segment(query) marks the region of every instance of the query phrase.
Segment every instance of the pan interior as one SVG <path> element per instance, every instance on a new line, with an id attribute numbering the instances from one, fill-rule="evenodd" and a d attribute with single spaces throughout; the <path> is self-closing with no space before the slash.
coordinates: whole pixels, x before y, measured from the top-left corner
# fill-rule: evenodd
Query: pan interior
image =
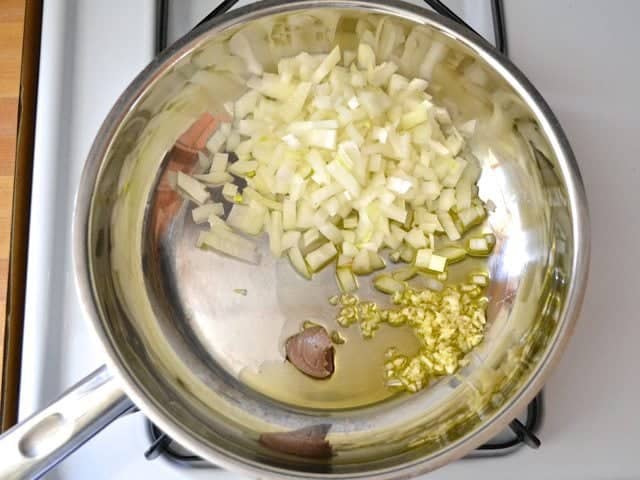
<path id="1" fill-rule="evenodd" d="M 419 459 L 440 462 L 450 447 L 476 433 L 519 396 L 534 376 L 563 326 L 567 290 L 573 280 L 574 235 L 564 162 L 550 146 L 551 127 L 531 112 L 531 98 L 524 98 L 489 64 L 495 61 L 462 44 L 427 18 L 405 14 L 396 4 L 378 8 L 378 18 L 366 7 L 304 9 L 295 2 L 286 7 L 271 7 L 272 14 L 247 13 L 241 27 L 213 28 L 175 48 L 140 94 L 134 87 L 123 97 L 131 103 L 104 156 L 91 206 L 88 249 L 94 293 L 101 314 L 100 323 L 116 360 L 164 429 L 201 455 L 223 457 L 288 474 L 367 474 L 377 470 L 394 469 Z M 458 115 L 480 118 L 487 134 L 476 137 L 474 151 L 482 163 L 481 198 L 492 200 L 496 207 L 487 220 L 498 237 L 497 248 L 488 263 L 492 281 L 489 329 L 484 342 L 474 352 L 471 364 L 453 378 L 445 378 L 419 394 L 390 396 L 372 372 L 382 371 L 382 351 L 391 343 L 409 344 L 411 336 L 402 329 L 391 329 L 364 347 L 355 328 L 342 333 L 348 338 L 331 382 L 310 381 L 293 370 L 269 369 L 283 362 L 282 340 L 299 329 L 301 321 L 310 320 L 334 330 L 335 309 L 326 300 L 336 292 L 335 280 L 328 270 L 310 283 L 296 276 L 286 261 L 273 259 L 264 244 L 261 265 L 253 266 L 197 249 L 194 245 L 200 227 L 192 223 L 187 205 L 163 184 L 165 173 L 173 167 L 166 155 L 182 132 L 203 112 L 223 113 L 223 104 L 238 97 L 246 88 L 216 64 L 216 52 L 241 28 L 269 46 L 281 27 L 323 28 L 326 44 L 319 41 L 313 48 L 327 52 L 336 42 L 349 49 L 360 21 L 379 24 L 381 18 L 410 32 L 419 28 L 430 40 L 446 44 L 448 55 L 436 68 L 430 86 L 443 101 L 454 101 Z M 321 460 L 277 453 L 258 443 L 261 433 L 289 431 L 325 424 L 334 456 Z M 471 83 L 463 72 L 474 64 L 487 74 L 484 84 Z M 204 86 L 196 79 L 205 70 L 217 82 Z M 274 64 L 285 52 L 272 48 L 269 66 Z M 246 297 L 233 290 L 247 289 Z M 363 297 L 376 295 L 365 290 Z"/>

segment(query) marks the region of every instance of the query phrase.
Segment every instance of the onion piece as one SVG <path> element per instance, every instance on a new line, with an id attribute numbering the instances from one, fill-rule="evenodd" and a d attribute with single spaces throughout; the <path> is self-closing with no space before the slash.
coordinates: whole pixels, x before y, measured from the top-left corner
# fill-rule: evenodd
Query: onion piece
<path id="1" fill-rule="evenodd" d="M 346 254 L 339 254 L 338 257 L 337 262 L 336 264 L 338 268 L 343 267 L 351 267 L 353 261 L 353 257 L 345 255 Z"/>
<path id="2" fill-rule="evenodd" d="M 211 215 L 220 216 L 224 214 L 224 209 L 222 203 L 209 203 L 200 206 L 192 210 L 192 218 L 195 224 L 201 224 L 207 222 Z"/>
<path id="3" fill-rule="evenodd" d="M 279 113 L 285 121 L 290 121 L 299 115 L 310 92 L 312 85 L 306 81 L 297 85 L 291 96 L 290 96 L 282 109 Z"/>
<path id="4" fill-rule="evenodd" d="M 427 239 L 422 231 L 418 228 L 414 228 L 407 233 L 404 239 L 406 242 L 414 248 L 417 249 L 425 248 L 427 245 Z"/>
<path id="5" fill-rule="evenodd" d="M 296 246 L 288 250 L 288 257 L 291 263 L 294 268 L 300 275 L 306 279 L 311 279 L 311 273 L 300 251 Z"/>
<path id="6" fill-rule="evenodd" d="M 416 276 L 418 272 L 417 268 L 411 267 L 407 267 L 405 268 L 401 268 L 396 270 L 391 273 L 391 276 L 396 280 L 401 282 L 410 280 Z"/>
<path id="7" fill-rule="evenodd" d="M 223 236 L 218 233 L 212 232 L 201 232 L 198 239 L 197 244 L 200 247 L 207 247 L 216 251 L 253 264 L 259 263 L 260 257 L 254 246 L 247 246 L 242 243 L 236 242 L 231 236 Z M 235 235 L 230 232 L 226 232 L 230 235 Z"/>
<path id="8" fill-rule="evenodd" d="M 328 171 L 338 184 L 348 191 L 355 197 L 359 196 L 361 189 L 360 185 L 350 172 L 337 160 L 334 160 L 327 165 Z"/>
<path id="9" fill-rule="evenodd" d="M 336 268 L 336 279 L 341 292 L 345 294 L 352 292 L 358 289 L 358 283 L 357 279 L 350 268 Z"/>
<path id="10" fill-rule="evenodd" d="M 365 275 L 370 274 L 372 270 L 370 261 L 371 261 L 369 254 L 366 250 L 360 250 L 355 256 L 353 261 L 352 268 L 353 272 L 357 275 Z"/>
<path id="11" fill-rule="evenodd" d="M 337 256 L 338 252 L 334 244 L 328 242 L 305 256 L 305 260 L 311 271 L 316 273 L 329 263 Z"/>
<path id="12" fill-rule="evenodd" d="M 295 230 L 296 226 L 296 201 L 291 199 L 285 199 L 282 204 L 283 224 L 283 228 L 288 231 Z"/>
<path id="13" fill-rule="evenodd" d="M 217 186 L 225 184 L 233 181 L 233 177 L 229 173 L 225 172 L 220 172 L 217 171 L 206 174 L 197 174 L 192 177 L 208 185 L 213 186 Z"/>
<path id="14" fill-rule="evenodd" d="M 225 183 L 222 189 L 222 194 L 227 200 L 231 202 L 235 202 L 239 199 L 239 195 L 238 186 L 233 183 Z"/>
<path id="15" fill-rule="evenodd" d="M 248 200 L 254 200 L 259 203 L 270 209 L 275 210 L 282 210 L 282 204 L 274 200 L 272 200 L 262 195 L 251 187 L 247 187 L 243 190 L 242 195 Z"/>
<path id="16" fill-rule="evenodd" d="M 265 215 L 267 211 L 265 207 L 256 202 L 250 202 L 249 206 L 236 204 L 232 208 L 227 219 L 227 223 L 234 228 L 251 235 L 257 235 L 262 231 Z"/>
<path id="17" fill-rule="evenodd" d="M 269 228 L 269 244 L 271 253 L 276 257 L 280 257 L 282 250 L 282 237 L 283 233 L 282 228 L 282 211 L 274 210 L 271 214 L 270 218 L 271 222 Z"/>
<path id="18" fill-rule="evenodd" d="M 469 275 L 469 281 L 473 284 L 478 285 L 482 287 L 486 287 L 488 284 L 489 278 L 487 273 L 485 272 L 474 272 Z"/>
<path id="19" fill-rule="evenodd" d="M 223 220 L 219 217 L 215 215 L 210 215 L 207 221 L 208 221 L 210 227 L 218 230 L 222 229 L 223 230 L 232 231 L 232 228 Z"/>
<path id="20" fill-rule="evenodd" d="M 445 232 L 450 240 L 455 241 L 460 239 L 461 237 L 460 233 L 456 227 L 449 213 L 445 212 L 438 212 L 438 219 Z"/>
<path id="21" fill-rule="evenodd" d="M 473 237 L 468 240 L 467 247 L 467 253 L 472 256 L 485 256 L 489 254 L 494 246 L 483 236 L 479 237 Z"/>
<path id="22" fill-rule="evenodd" d="M 374 69 L 376 61 L 375 54 L 372 48 L 368 45 L 364 43 L 360 43 L 358 48 L 357 55 L 357 62 L 360 69 L 367 70 Z"/>
<path id="23" fill-rule="evenodd" d="M 228 170 L 231 173 L 238 176 L 242 176 L 255 171 L 258 165 L 258 162 L 254 160 L 239 160 L 229 165 Z"/>
<path id="24" fill-rule="evenodd" d="M 373 251 L 369 251 L 368 253 L 369 257 L 369 261 L 370 267 L 372 271 L 380 270 L 385 269 L 386 265 L 383 258 L 377 253 Z"/>
<path id="25" fill-rule="evenodd" d="M 259 99 L 261 98 L 261 94 L 256 90 L 249 90 L 241 97 L 237 100 L 234 105 L 235 119 L 239 120 L 243 119 L 253 111 L 255 110 L 257 104 Z"/>
<path id="26" fill-rule="evenodd" d="M 330 241 L 336 244 L 340 244 L 343 240 L 343 236 L 341 232 L 335 225 L 328 221 L 324 221 L 319 225 L 317 227 L 320 232 L 324 236 Z"/>
<path id="27" fill-rule="evenodd" d="M 205 186 L 197 180 L 190 176 L 180 171 L 178 171 L 176 179 L 176 186 L 178 190 L 199 205 L 203 205 L 209 199 L 210 195 Z"/>
<path id="28" fill-rule="evenodd" d="M 301 236 L 301 232 L 296 230 L 285 231 L 282 235 L 281 242 L 281 247 L 282 251 L 286 251 L 293 247 L 298 246 Z"/>
<path id="29" fill-rule="evenodd" d="M 447 258 L 447 264 L 451 264 L 463 261 L 467 254 L 466 250 L 460 247 L 452 246 L 448 246 L 437 249 L 434 253 Z"/>
<path id="30" fill-rule="evenodd" d="M 406 263 L 412 263 L 416 257 L 416 249 L 415 249 L 409 245 L 406 244 L 401 247 L 400 252 L 400 258 Z"/>
<path id="31" fill-rule="evenodd" d="M 399 281 L 388 275 L 378 275 L 374 280 L 374 284 L 375 288 L 382 292 L 387 294 L 391 294 L 403 291 L 405 287 L 403 282 Z"/>
<path id="32" fill-rule="evenodd" d="M 222 148 L 230 133 L 230 128 L 228 124 L 222 124 L 218 129 L 209 139 L 206 144 L 207 150 L 212 154 L 218 153 Z M 225 125 L 228 127 L 223 128 Z"/>
<path id="33" fill-rule="evenodd" d="M 327 76 L 332 69 L 339 63 L 341 58 L 341 54 L 339 46 L 336 46 L 324 59 L 320 65 L 317 69 L 313 74 L 311 79 L 313 83 L 317 84 L 321 82 L 325 76 Z"/>
<path id="34" fill-rule="evenodd" d="M 201 168 L 205 170 L 210 168 L 212 161 L 211 157 L 210 157 L 200 150 L 197 154 L 198 158 L 198 164 Z"/>
<path id="35" fill-rule="evenodd" d="M 342 252 L 346 255 L 353 257 L 357 255 L 359 251 L 353 242 L 348 241 L 344 241 L 342 244 Z"/>
<path id="36" fill-rule="evenodd" d="M 215 153 L 212 159 L 210 167 L 210 172 L 222 172 L 226 171 L 228 163 L 229 155 L 225 153 Z"/>
<path id="37" fill-rule="evenodd" d="M 435 272 L 444 272 L 446 268 L 447 264 L 447 258 L 443 256 L 433 253 L 430 258 L 429 263 L 427 269 Z"/>

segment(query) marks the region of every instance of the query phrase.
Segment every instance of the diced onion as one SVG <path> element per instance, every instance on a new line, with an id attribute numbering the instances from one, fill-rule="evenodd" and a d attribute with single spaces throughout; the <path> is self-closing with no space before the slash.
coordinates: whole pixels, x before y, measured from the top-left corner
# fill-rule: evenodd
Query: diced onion
<path id="1" fill-rule="evenodd" d="M 438 215 L 438 219 L 449 239 L 453 241 L 458 240 L 461 238 L 460 232 L 457 229 L 451 217 L 448 213 L 444 212 L 440 212 Z"/>
<path id="2" fill-rule="evenodd" d="M 374 284 L 375 288 L 384 293 L 388 294 L 392 294 L 396 292 L 400 292 L 405 289 L 404 283 L 395 279 L 391 276 L 387 275 L 380 275 L 374 279 Z"/>
<path id="3" fill-rule="evenodd" d="M 327 264 L 334 258 L 335 258 L 338 252 L 334 244 L 328 242 L 323 245 L 305 256 L 305 260 L 312 272 L 318 271 Z"/>
<path id="4" fill-rule="evenodd" d="M 211 215 L 220 216 L 224 214 L 224 208 L 222 203 L 209 203 L 200 206 L 192 210 L 192 216 L 194 223 L 199 224 L 207 222 Z"/>
<path id="5" fill-rule="evenodd" d="M 209 199 L 210 195 L 202 183 L 190 176 L 179 171 L 177 175 L 176 185 L 178 190 L 194 201 L 199 205 L 203 205 Z"/>
<path id="6" fill-rule="evenodd" d="M 224 128 L 220 127 L 208 140 L 206 146 L 209 152 L 213 154 L 218 153 L 226 141 L 228 136 L 230 132 L 226 127 Z M 227 123 L 222 125 L 228 125 Z"/>
<path id="7" fill-rule="evenodd" d="M 210 172 L 222 172 L 226 171 L 229 155 L 225 153 L 215 153 L 212 160 L 210 168 Z"/>
<path id="8" fill-rule="evenodd" d="M 301 237 L 301 232 L 296 230 L 290 230 L 282 233 L 281 243 L 281 247 L 282 251 L 286 251 L 293 247 L 297 246 Z"/>
<path id="9" fill-rule="evenodd" d="M 391 274 L 393 278 L 399 281 L 407 281 L 411 279 L 417 275 L 418 271 L 415 267 L 408 267 L 407 268 L 403 268 L 395 270 Z"/>
<path id="10" fill-rule="evenodd" d="M 258 235 L 262 230 L 264 223 L 266 209 L 258 203 L 252 202 L 248 206 L 236 204 L 231 210 L 227 219 L 227 223 L 234 228 L 251 235 Z"/>
<path id="11" fill-rule="evenodd" d="M 204 152 L 200 151 L 199 153 L 198 151 L 198 162 L 199 166 L 203 169 L 207 169 L 210 168 L 212 160 L 209 156 L 204 153 Z"/>
<path id="12" fill-rule="evenodd" d="M 217 233 L 211 231 L 209 232 L 201 232 L 197 244 L 200 246 L 210 248 L 224 254 L 255 264 L 259 262 L 260 257 L 253 245 L 248 246 L 243 243 L 238 241 L 238 236 L 228 232 L 228 236 L 220 235 L 221 231 Z"/>
<path id="13" fill-rule="evenodd" d="M 232 228 L 223 220 L 219 217 L 215 215 L 210 215 L 207 220 L 211 228 L 216 229 L 220 229 L 230 231 L 232 231 Z"/>
<path id="14" fill-rule="evenodd" d="M 290 262 L 296 271 L 303 277 L 307 279 L 311 279 L 311 273 L 302 255 L 301 251 L 296 246 L 288 250 L 288 255 Z"/>
<path id="15" fill-rule="evenodd" d="M 425 248 L 428 242 L 423 232 L 418 228 L 414 228 L 408 232 L 404 239 L 406 242 L 414 248 L 417 249 Z"/>
<path id="16" fill-rule="evenodd" d="M 447 263 L 450 264 L 459 262 L 463 260 L 466 256 L 466 251 L 464 248 L 452 246 L 448 246 L 446 247 L 440 248 L 434 252 L 439 255 L 447 258 Z"/>
<path id="17" fill-rule="evenodd" d="M 357 275 L 366 275 L 372 272 L 371 264 L 371 258 L 366 250 L 361 250 L 355 255 L 352 267 L 353 272 Z"/>
<path id="18" fill-rule="evenodd" d="M 467 253 L 472 256 L 485 256 L 489 254 L 493 248 L 495 243 L 495 237 L 492 235 L 488 235 L 484 236 L 472 237 L 468 240 L 467 249 Z"/>
<path id="19" fill-rule="evenodd" d="M 358 289 L 358 284 L 357 279 L 354 275 L 350 268 L 337 268 L 336 273 L 336 279 L 339 287 L 342 293 L 349 293 Z"/>
<path id="20" fill-rule="evenodd" d="M 222 195 L 230 201 L 235 201 L 236 197 L 239 193 L 237 185 L 233 183 L 225 183 L 222 190 Z"/>
<path id="21" fill-rule="evenodd" d="M 385 269 L 386 265 L 383 258 L 377 253 L 373 251 L 369 251 L 369 256 L 370 266 L 372 270 L 373 271 Z"/>
<path id="22" fill-rule="evenodd" d="M 425 248 L 417 250 L 414 263 L 417 268 L 428 269 L 433 251 L 434 250 Z"/>
<path id="23" fill-rule="evenodd" d="M 386 267 L 380 249 L 390 248 L 389 259 L 412 264 L 405 271 L 377 278 L 374 286 L 387 292 L 397 291 L 418 272 L 445 275 L 447 265 L 463 259 L 467 255 L 487 255 L 493 247 L 496 238 L 484 236 L 470 238 L 464 248 L 454 244 L 436 249 L 436 238 L 444 235 L 454 243 L 488 214 L 475 186 L 482 169 L 465 142 L 476 130 L 476 119 L 460 119 L 454 105 L 451 111 L 436 102 L 427 91 L 430 80 L 449 51 L 445 45 L 413 29 L 405 40 L 403 31 L 389 22 L 379 22 L 377 28 L 364 20 L 355 26 L 360 43 L 355 49 L 342 52 L 337 45 L 328 54 L 305 53 L 278 60 L 276 71 L 257 30 L 243 29 L 233 34 L 221 61 L 226 71 L 244 79 L 248 90 L 223 108 L 233 118 L 232 123 L 222 123 L 205 144 L 208 151 L 199 153 L 200 167 L 206 173 L 190 176 L 179 172 L 175 178 L 176 189 L 200 206 L 191 212 L 195 223 L 210 222 L 211 236 L 201 236 L 199 244 L 245 260 L 254 258 L 254 249 L 242 235 L 268 234 L 270 251 L 274 256 L 287 255 L 294 269 L 306 279 L 329 264 L 337 264 L 336 279 L 344 294 L 357 289 L 356 275 L 366 275 Z M 233 204 L 225 225 L 235 230 L 222 229 L 222 204 L 209 204 L 209 187 L 221 187 L 222 196 Z M 470 66 L 466 74 L 478 82 L 480 73 Z M 418 73 L 422 78 L 407 78 Z"/>
<path id="24" fill-rule="evenodd" d="M 216 186 L 225 184 L 233 181 L 233 177 L 229 173 L 222 171 L 213 171 L 207 174 L 198 174 L 194 175 L 194 178 L 208 185 L 212 186 Z"/>

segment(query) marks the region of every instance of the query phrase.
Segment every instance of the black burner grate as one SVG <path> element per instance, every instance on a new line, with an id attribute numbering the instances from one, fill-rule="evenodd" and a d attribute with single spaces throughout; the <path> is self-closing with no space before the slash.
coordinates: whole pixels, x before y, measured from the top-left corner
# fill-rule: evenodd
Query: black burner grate
<path id="1" fill-rule="evenodd" d="M 523 421 L 515 419 L 508 425 L 513 435 L 508 440 L 491 441 L 483 445 L 470 455 L 470 457 L 497 456 L 511 453 L 524 446 L 536 449 L 542 444 L 536 435 L 542 423 L 543 415 L 543 397 L 540 393 L 529 405 Z M 144 455 L 149 461 L 161 456 L 177 464 L 188 467 L 213 468 L 218 468 L 186 450 L 157 427 L 149 421 L 147 421 L 148 432 L 152 443 Z"/>

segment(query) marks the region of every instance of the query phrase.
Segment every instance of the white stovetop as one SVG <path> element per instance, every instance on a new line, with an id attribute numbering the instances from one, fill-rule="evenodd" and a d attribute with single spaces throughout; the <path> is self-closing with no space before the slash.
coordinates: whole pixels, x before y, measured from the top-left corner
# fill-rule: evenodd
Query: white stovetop
<path id="1" fill-rule="evenodd" d="M 546 419 L 540 436 L 544 444 L 539 451 L 523 449 L 508 457 L 459 461 L 427 477 L 436 480 L 480 479 L 630 480 L 640 478 L 638 450 L 640 380 L 636 351 L 640 336 L 637 299 L 640 230 L 635 207 L 640 204 L 638 93 L 639 75 L 636 20 L 640 15 L 640 2 L 618 1 L 613 9 L 598 0 L 548 0 L 531 2 L 505 1 L 511 59 L 527 74 L 556 112 L 575 150 L 586 185 L 592 220 L 592 250 L 591 277 L 582 315 L 571 344 L 546 387 Z M 31 223 L 20 414 L 23 418 L 50 401 L 64 389 L 102 363 L 101 349 L 81 317 L 70 269 L 69 230 L 73 197 L 84 159 L 94 135 L 115 98 L 153 55 L 153 0 L 127 0 L 97 1 L 49 0 L 44 3 L 44 14 Z M 140 414 L 118 420 L 47 476 L 52 479 L 123 479 L 134 478 L 227 480 L 241 478 L 226 472 L 181 470 L 160 459 L 148 463 L 141 454 L 149 444 Z M 473 0 L 454 2 L 475 8 Z"/>

